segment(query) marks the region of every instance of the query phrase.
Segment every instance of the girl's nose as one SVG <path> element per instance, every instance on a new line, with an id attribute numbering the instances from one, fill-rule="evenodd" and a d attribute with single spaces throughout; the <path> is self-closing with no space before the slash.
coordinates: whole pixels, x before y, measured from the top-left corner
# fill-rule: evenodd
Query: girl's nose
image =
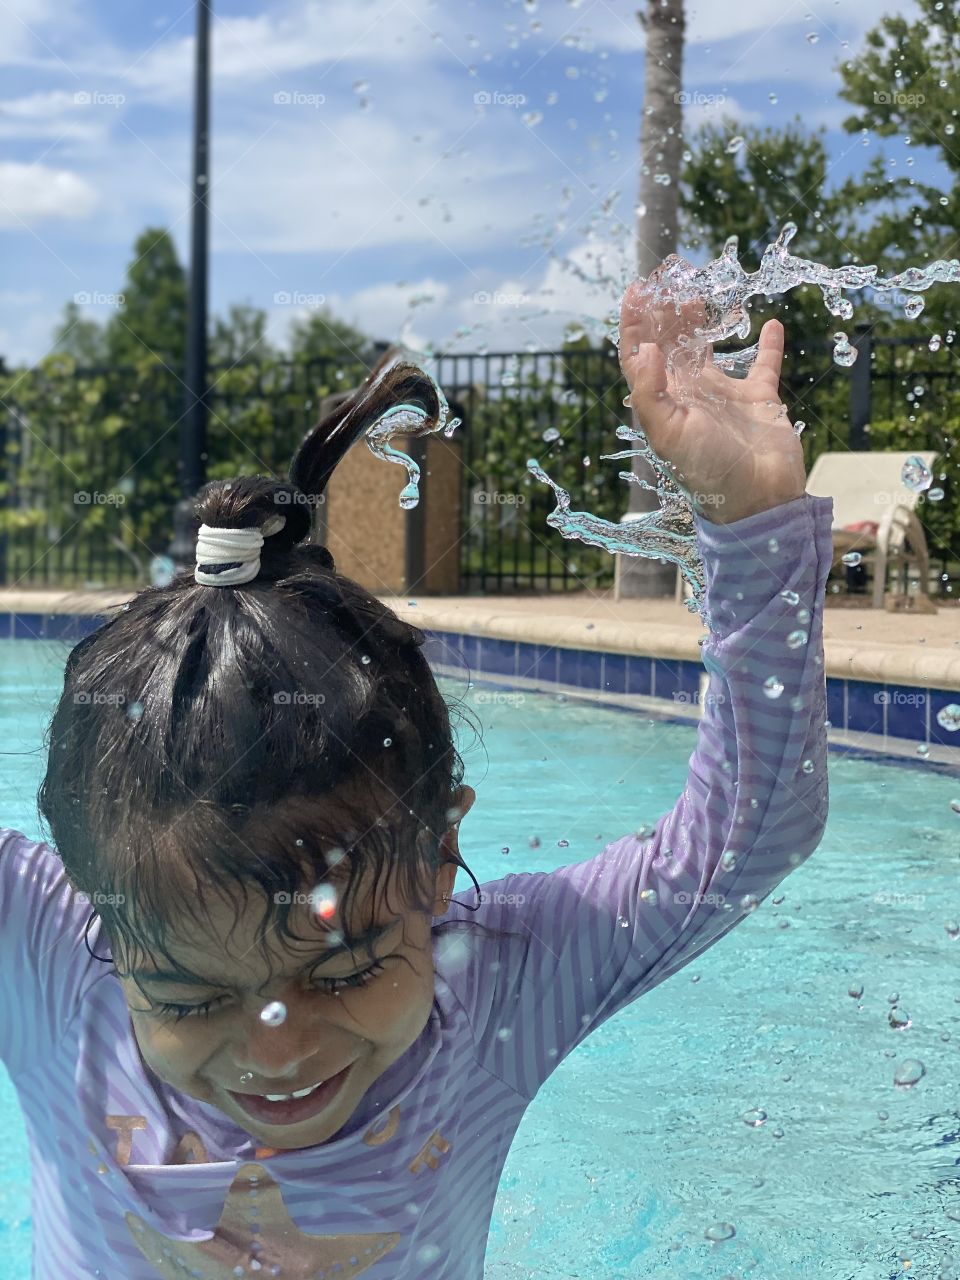
<path id="1" fill-rule="evenodd" d="M 288 1003 L 284 1019 L 274 1025 L 259 1017 L 264 1005 L 253 1008 L 238 1024 L 238 1035 L 230 1053 L 238 1072 L 251 1074 L 260 1083 L 293 1084 L 298 1087 L 310 1081 L 306 1079 L 328 1060 L 337 1070 L 347 1056 L 344 1051 L 334 1052 L 329 1042 L 329 1036 L 318 1027 L 316 1020 L 297 1015 L 294 1005 Z M 309 1064 L 316 1059 L 315 1068 Z"/>

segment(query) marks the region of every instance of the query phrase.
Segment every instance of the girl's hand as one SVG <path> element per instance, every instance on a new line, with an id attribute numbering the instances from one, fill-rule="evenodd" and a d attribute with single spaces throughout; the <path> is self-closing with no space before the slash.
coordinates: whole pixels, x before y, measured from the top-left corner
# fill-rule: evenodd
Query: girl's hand
<path id="1" fill-rule="evenodd" d="M 682 305 L 679 315 L 674 305 L 653 302 L 640 279 L 629 286 L 622 300 L 620 318 L 620 364 L 630 390 L 630 405 L 655 454 L 676 466 L 675 477 L 699 513 L 713 522 L 727 524 L 805 495 L 806 475 L 802 447 L 778 395 L 784 348 L 784 329 L 778 320 L 768 320 L 760 332 L 758 356 L 745 379 L 732 378 L 712 363 L 712 347 L 707 347 L 705 364 L 699 375 L 683 374 L 690 357 L 680 354 L 677 371 L 668 375 L 665 356 L 679 334 L 692 334 L 694 326 L 705 324 L 705 310 L 701 302 Z M 681 399 L 678 375 L 685 393 Z"/>

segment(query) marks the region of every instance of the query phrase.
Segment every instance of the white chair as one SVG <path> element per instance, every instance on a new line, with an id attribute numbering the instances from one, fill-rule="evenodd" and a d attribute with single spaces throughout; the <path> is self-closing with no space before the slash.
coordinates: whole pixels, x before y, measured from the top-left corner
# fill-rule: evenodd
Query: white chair
<path id="1" fill-rule="evenodd" d="M 929 592 L 929 557 L 925 534 L 914 510 L 921 495 L 903 484 L 901 473 L 907 458 L 918 457 L 931 471 L 937 456 L 935 451 L 917 452 L 830 452 L 819 455 L 809 473 L 806 488 L 812 495 L 832 497 L 834 502 L 833 525 L 834 565 L 841 563 L 844 555 L 856 551 L 873 574 L 872 606 L 883 608 L 889 570 L 893 569 L 895 590 L 907 595 L 911 567 L 915 568 L 923 596 Z M 852 531 L 845 526 L 874 521 L 878 526 L 876 534 Z"/>

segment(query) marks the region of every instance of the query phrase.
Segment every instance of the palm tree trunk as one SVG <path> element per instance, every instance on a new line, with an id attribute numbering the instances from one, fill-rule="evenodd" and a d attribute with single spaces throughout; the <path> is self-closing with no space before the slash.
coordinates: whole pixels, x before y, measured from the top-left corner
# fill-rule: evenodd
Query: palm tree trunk
<path id="1" fill-rule="evenodd" d="M 678 192 L 683 144 L 682 131 L 682 69 L 685 21 L 683 0 L 647 0 L 647 13 L 637 10 L 637 18 L 646 33 L 644 105 L 640 133 L 641 165 L 637 219 L 637 276 L 646 277 L 667 255 L 676 252 L 678 237 Z M 619 568 L 619 594 L 630 597 L 663 598 L 674 594 L 677 568 L 654 559 L 621 556 Z M 631 483 L 629 512 L 653 511 L 659 503 L 656 493 Z M 654 473 L 647 463 L 633 459 L 633 474 L 653 484 Z"/>

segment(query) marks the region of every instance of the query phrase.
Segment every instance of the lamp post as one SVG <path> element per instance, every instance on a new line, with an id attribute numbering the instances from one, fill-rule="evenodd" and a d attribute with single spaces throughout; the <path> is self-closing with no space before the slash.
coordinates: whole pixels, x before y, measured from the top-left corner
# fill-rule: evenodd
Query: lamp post
<path id="1" fill-rule="evenodd" d="M 207 287 L 209 116 L 209 34 L 212 0 L 196 0 L 196 44 L 193 149 L 193 195 L 184 414 L 180 421 L 178 470 L 180 497 L 174 512 L 174 536 L 169 548 L 169 555 L 178 569 L 193 564 L 199 524 L 193 512 L 193 498 L 206 479 L 207 439 Z"/>

